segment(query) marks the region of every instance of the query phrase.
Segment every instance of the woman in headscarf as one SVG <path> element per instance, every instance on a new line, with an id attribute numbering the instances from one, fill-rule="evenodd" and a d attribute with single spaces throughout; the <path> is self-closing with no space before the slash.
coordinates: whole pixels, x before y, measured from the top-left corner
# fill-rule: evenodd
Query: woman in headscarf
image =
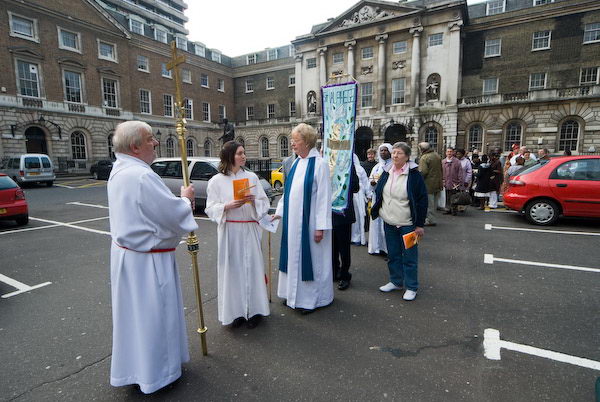
<path id="1" fill-rule="evenodd" d="M 388 143 L 385 143 L 379 146 L 377 155 L 378 163 L 373 169 L 369 178 L 370 184 L 370 190 L 372 193 L 372 206 L 377 202 L 374 191 L 378 181 L 387 167 L 391 165 L 392 161 L 391 157 L 392 145 Z M 371 218 L 369 227 L 368 254 L 387 254 L 387 248 L 385 238 L 383 220 L 380 218 L 373 219 Z"/>

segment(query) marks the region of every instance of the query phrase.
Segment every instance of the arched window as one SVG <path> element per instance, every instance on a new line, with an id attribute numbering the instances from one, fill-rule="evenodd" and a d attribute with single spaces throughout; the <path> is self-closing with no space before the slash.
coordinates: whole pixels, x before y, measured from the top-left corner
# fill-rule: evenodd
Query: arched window
<path id="1" fill-rule="evenodd" d="M 284 158 L 289 156 L 289 141 L 287 136 L 284 135 L 279 138 L 280 158 Z"/>
<path id="2" fill-rule="evenodd" d="M 468 147 L 471 151 L 473 149 L 482 150 L 483 142 L 483 130 L 481 125 L 475 124 L 469 128 L 468 135 Z"/>
<path id="3" fill-rule="evenodd" d="M 578 139 L 579 135 L 579 123 L 574 120 L 567 120 L 562 124 L 560 129 L 559 146 L 558 150 L 563 151 L 568 150 L 573 151 L 577 150 Z"/>
<path id="4" fill-rule="evenodd" d="M 268 158 L 269 156 L 269 141 L 267 137 L 262 137 L 260 140 L 260 157 L 264 158 Z"/>
<path id="5" fill-rule="evenodd" d="M 175 155 L 175 146 L 173 137 L 168 137 L 165 144 L 166 148 L 167 157 L 174 157 Z"/>
<path id="6" fill-rule="evenodd" d="M 85 136 L 82 132 L 76 131 L 71 134 L 71 139 L 72 155 L 73 159 L 80 160 L 86 160 L 86 153 Z"/>
<path id="7" fill-rule="evenodd" d="M 510 151 L 513 144 L 517 144 L 521 145 L 522 141 L 522 126 L 517 122 L 512 122 L 506 126 L 506 131 L 505 135 L 504 148 L 505 151 Z"/>
<path id="8" fill-rule="evenodd" d="M 437 152 L 438 148 L 438 131 L 436 127 L 434 126 L 430 126 L 426 128 L 424 137 L 424 141 L 429 143 L 432 149 L 436 150 Z"/>
<path id="9" fill-rule="evenodd" d="M 109 158 L 113 160 L 116 159 L 115 156 L 113 146 L 113 134 L 110 134 L 108 137 L 107 141 L 108 149 L 108 154 Z"/>
<path id="10" fill-rule="evenodd" d="M 245 147 L 245 141 L 243 137 L 238 137 L 236 140 L 236 142 L 244 147 Z"/>
<path id="11" fill-rule="evenodd" d="M 211 157 L 212 155 L 212 142 L 211 140 L 207 138 L 204 142 L 204 156 L 207 157 Z"/>
<path id="12" fill-rule="evenodd" d="M 192 138 L 188 138 L 186 142 L 186 154 L 189 158 L 190 157 L 194 156 L 194 152 L 195 146 L 194 140 Z"/>

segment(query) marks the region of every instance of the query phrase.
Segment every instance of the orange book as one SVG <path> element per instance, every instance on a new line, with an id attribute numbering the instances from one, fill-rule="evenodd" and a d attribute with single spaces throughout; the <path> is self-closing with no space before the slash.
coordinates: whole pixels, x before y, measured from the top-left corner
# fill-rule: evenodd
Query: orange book
<path id="1" fill-rule="evenodd" d="M 413 231 L 404 235 L 403 236 L 404 248 L 407 249 L 411 248 L 417 244 L 418 244 L 419 238 L 416 233 Z"/>
<path id="2" fill-rule="evenodd" d="M 245 198 L 247 196 L 251 194 L 250 191 L 251 188 L 249 184 L 249 179 L 247 178 L 243 178 L 245 179 L 239 179 L 233 180 L 233 192 L 234 200 L 241 200 Z"/>

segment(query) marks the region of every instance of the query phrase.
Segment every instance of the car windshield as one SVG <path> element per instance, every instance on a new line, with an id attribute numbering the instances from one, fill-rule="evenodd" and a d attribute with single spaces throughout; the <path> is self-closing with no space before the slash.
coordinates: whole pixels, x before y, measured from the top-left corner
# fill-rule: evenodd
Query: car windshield
<path id="1" fill-rule="evenodd" d="M 543 166 L 544 166 L 544 163 L 541 163 L 539 162 L 522 170 L 515 174 L 515 176 L 522 176 L 533 172 L 539 169 Z"/>
<path id="2" fill-rule="evenodd" d="M 12 179 L 7 176 L 0 176 L 0 190 L 4 190 L 18 187 L 17 185 Z"/>

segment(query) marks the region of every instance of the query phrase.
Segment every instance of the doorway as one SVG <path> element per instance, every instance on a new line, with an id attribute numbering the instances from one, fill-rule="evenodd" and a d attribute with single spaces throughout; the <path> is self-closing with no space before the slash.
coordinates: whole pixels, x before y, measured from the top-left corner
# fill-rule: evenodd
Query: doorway
<path id="1" fill-rule="evenodd" d="M 48 154 L 47 143 L 45 133 L 40 127 L 33 126 L 26 129 L 25 133 L 26 143 L 26 149 L 27 153 L 35 153 Z"/>
<path id="2" fill-rule="evenodd" d="M 406 142 L 407 138 L 407 131 L 404 125 L 396 123 L 389 126 L 385 131 L 384 138 L 385 142 L 392 145 L 398 142 Z"/>
<path id="3" fill-rule="evenodd" d="M 371 128 L 367 127 L 359 127 L 355 133 L 355 137 L 354 152 L 358 157 L 361 162 L 367 159 L 367 150 L 372 146 L 373 132 Z"/>

